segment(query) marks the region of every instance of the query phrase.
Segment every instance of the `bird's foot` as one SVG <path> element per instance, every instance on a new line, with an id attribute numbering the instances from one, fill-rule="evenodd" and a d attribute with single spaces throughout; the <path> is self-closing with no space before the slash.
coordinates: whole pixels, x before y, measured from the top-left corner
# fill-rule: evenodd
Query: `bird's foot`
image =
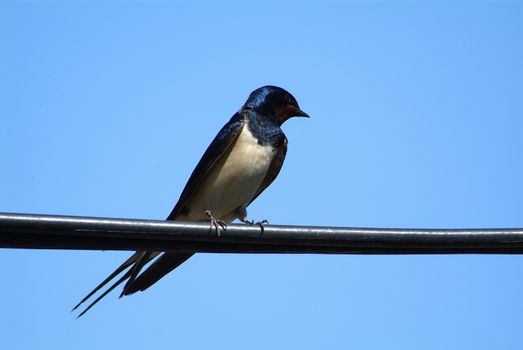
<path id="1" fill-rule="evenodd" d="M 213 217 L 213 216 L 210 210 L 208 210 L 204 212 L 208 217 L 210 221 L 209 233 L 210 235 L 213 229 L 213 227 L 217 236 L 219 237 L 221 236 L 220 229 L 220 228 L 224 231 L 228 230 L 227 229 L 227 225 L 223 220 L 219 220 Z"/>
<path id="2" fill-rule="evenodd" d="M 264 232 L 264 226 L 267 224 L 269 224 L 268 220 L 263 220 L 255 222 L 254 220 L 249 220 L 245 218 L 239 220 L 243 222 L 244 223 L 250 225 L 255 225 L 255 224 L 259 226 L 261 230 L 261 232 L 260 236 L 263 236 Z"/>

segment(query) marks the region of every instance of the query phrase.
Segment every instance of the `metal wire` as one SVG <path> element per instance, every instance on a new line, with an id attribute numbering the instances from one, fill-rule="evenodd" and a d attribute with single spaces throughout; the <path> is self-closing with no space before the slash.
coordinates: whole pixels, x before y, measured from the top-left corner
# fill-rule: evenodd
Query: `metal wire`
<path id="1" fill-rule="evenodd" d="M 263 233 L 258 225 L 231 224 L 224 230 L 217 231 L 207 222 L 190 222 L 101 218 L 0 213 L 0 248 L 59 249 L 98 250 L 145 250 L 224 253 L 269 253 L 366 254 L 465 254 L 470 253 L 493 254 L 523 254 L 523 228 L 489 229 L 401 229 L 377 228 L 311 227 L 271 225 L 264 226 Z"/>

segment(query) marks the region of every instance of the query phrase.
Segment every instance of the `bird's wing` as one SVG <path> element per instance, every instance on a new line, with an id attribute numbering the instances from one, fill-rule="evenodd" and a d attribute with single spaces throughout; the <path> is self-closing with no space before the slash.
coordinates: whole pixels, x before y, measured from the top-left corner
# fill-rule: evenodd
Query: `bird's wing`
<path id="1" fill-rule="evenodd" d="M 171 271 L 180 265 L 192 256 L 194 253 L 183 253 L 165 252 L 157 259 L 144 271 L 135 279 L 125 287 L 121 295 L 129 295 L 139 291 L 143 291 L 155 283 Z"/>
<path id="2" fill-rule="evenodd" d="M 192 173 L 177 203 L 166 220 L 176 220 L 176 217 L 182 213 L 188 202 L 189 202 L 199 186 L 213 167 L 230 149 L 237 139 L 246 122 L 245 115 L 239 110 L 219 132 L 207 149 Z"/>
<path id="3" fill-rule="evenodd" d="M 287 145 L 288 141 L 284 136 L 282 143 L 269 168 L 265 177 L 252 200 L 248 203 L 250 204 L 272 183 L 279 173 L 281 169 L 286 155 L 287 149 Z"/>
<path id="4" fill-rule="evenodd" d="M 234 115 L 231 119 L 219 132 L 207 149 L 191 175 L 176 205 L 166 220 L 175 220 L 182 213 L 196 191 L 209 172 L 213 167 L 229 150 L 235 143 L 245 124 L 246 120 L 244 114 L 240 111 Z M 155 262 L 139 275 L 136 273 L 131 276 L 123 290 L 122 295 L 128 295 L 136 292 L 145 290 L 171 271 L 177 267 L 193 255 L 192 253 L 182 253 L 168 252 L 161 255 Z"/>
<path id="5" fill-rule="evenodd" d="M 192 256 L 192 253 L 164 253 L 148 268 L 143 273 L 139 274 L 142 268 L 159 254 L 158 252 L 146 251 L 139 251 L 134 254 L 120 266 L 76 305 L 73 310 L 77 309 L 80 305 L 86 301 L 107 284 L 121 273 L 127 269 L 129 270 L 86 308 L 78 317 L 82 316 L 86 312 L 107 294 L 123 282 L 127 280 L 121 296 L 131 294 L 139 290 L 144 290 L 156 282 L 166 274 L 171 271 Z M 224 127 L 220 131 L 207 149 L 191 175 L 176 205 L 166 220 L 175 220 L 183 211 L 188 202 L 190 201 L 196 190 L 205 178 L 210 170 L 230 148 L 234 144 L 245 124 L 246 120 L 244 114 L 240 111 L 234 115 Z"/>

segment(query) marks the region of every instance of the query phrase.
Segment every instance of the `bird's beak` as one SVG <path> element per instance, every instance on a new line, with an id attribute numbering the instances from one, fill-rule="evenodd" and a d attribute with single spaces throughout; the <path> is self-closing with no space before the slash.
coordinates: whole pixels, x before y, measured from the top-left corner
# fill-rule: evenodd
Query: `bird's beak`
<path id="1" fill-rule="evenodd" d="M 298 108 L 296 108 L 296 109 L 293 113 L 292 115 L 295 117 L 303 117 L 310 118 L 310 116 L 306 113 L 300 109 Z"/>

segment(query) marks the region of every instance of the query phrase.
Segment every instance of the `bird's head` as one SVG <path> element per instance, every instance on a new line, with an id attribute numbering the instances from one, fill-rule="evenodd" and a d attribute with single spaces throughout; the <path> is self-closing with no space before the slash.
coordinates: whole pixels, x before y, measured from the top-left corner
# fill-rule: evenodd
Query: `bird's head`
<path id="1" fill-rule="evenodd" d="M 277 120 L 280 126 L 287 120 L 292 117 L 308 117 L 310 116 L 301 110 L 295 98 L 288 92 L 280 87 L 272 86 L 264 86 L 257 89 L 252 92 L 246 102 L 243 108 L 252 108 L 264 114 L 277 117 Z"/>

